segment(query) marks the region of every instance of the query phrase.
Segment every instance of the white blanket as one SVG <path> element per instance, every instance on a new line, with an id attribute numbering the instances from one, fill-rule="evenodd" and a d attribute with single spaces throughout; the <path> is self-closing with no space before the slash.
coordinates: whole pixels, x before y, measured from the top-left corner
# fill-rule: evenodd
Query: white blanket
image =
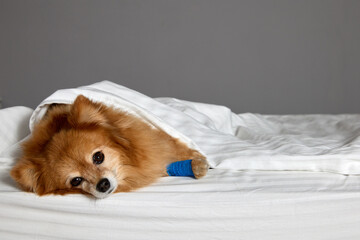
<path id="1" fill-rule="evenodd" d="M 360 174 L 360 115 L 307 115 L 269 116 L 246 113 L 237 115 L 227 108 L 222 106 L 190 102 L 171 98 L 151 98 L 140 93 L 108 81 L 104 81 L 92 85 L 71 89 L 59 90 L 42 102 L 35 110 L 30 121 L 30 129 L 43 117 L 48 105 L 52 103 L 71 103 L 79 94 L 115 107 L 136 115 L 153 126 L 163 129 L 173 136 L 179 138 L 191 147 L 199 149 L 206 155 L 212 168 L 217 168 L 237 170 L 286 170 L 321 171 L 345 174 Z"/>

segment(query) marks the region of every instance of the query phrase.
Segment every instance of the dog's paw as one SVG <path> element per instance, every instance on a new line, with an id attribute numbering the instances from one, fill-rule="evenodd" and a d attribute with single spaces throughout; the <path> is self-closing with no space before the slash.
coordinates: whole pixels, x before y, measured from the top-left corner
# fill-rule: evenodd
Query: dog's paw
<path id="1" fill-rule="evenodd" d="M 198 179 L 205 176 L 207 174 L 209 167 L 209 165 L 205 157 L 201 157 L 203 158 L 196 158 L 192 159 L 191 166 L 192 164 L 192 170 L 196 179 Z"/>

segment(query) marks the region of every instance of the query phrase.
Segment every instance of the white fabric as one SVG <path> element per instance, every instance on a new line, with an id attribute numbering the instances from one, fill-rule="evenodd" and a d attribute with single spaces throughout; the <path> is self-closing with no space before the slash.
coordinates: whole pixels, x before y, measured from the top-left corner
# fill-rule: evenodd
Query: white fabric
<path id="1" fill-rule="evenodd" d="M 170 177 L 163 178 L 158 183 L 134 193 L 119 193 L 103 200 L 96 200 L 80 195 L 38 197 L 34 194 L 21 192 L 15 186 L 8 176 L 6 168 L 0 168 L 0 239 L 23 239 L 82 239 L 87 240 L 110 239 L 140 239 L 194 239 L 198 240 L 219 239 L 243 239 L 282 240 L 295 239 L 302 240 L 349 239 L 360 239 L 360 178 L 355 176 L 346 176 L 338 174 L 303 172 L 246 172 L 215 169 L 211 169 L 208 176 L 200 180 L 188 178 Z"/>
<path id="2" fill-rule="evenodd" d="M 52 103 L 71 103 L 79 93 L 90 98 L 135 114 L 154 126 L 162 128 L 170 134 L 181 139 L 192 147 L 199 148 L 208 158 L 211 167 L 216 168 L 238 170 L 286 170 L 321 171 L 345 174 L 360 174 L 360 115 L 310 115 L 288 116 L 270 116 L 246 113 L 237 115 L 233 113 L 227 107 L 207 104 L 196 103 L 169 98 L 162 98 L 154 99 L 132 90 L 108 81 L 104 81 L 92 85 L 73 89 L 59 90 L 41 103 L 34 112 L 30 124 L 31 128 L 43 116 L 48 105 Z"/>
<path id="3" fill-rule="evenodd" d="M 81 195 L 55 196 L 38 197 L 34 194 L 20 191 L 9 175 L 9 171 L 19 153 L 18 142 L 9 148 L 0 154 L 0 239 L 8 240 L 73 239 L 95 240 L 100 239 L 165 239 L 195 239 L 199 240 L 218 239 L 243 239 L 282 240 L 295 239 L 302 240 L 349 239 L 360 239 L 360 177 L 328 173 L 288 171 L 238 171 L 219 169 L 211 169 L 205 178 L 198 180 L 182 177 L 168 177 L 160 179 L 158 183 L 132 193 L 119 193 L 102 200 L 97 200 Z M 301 120 L 315 117 L 321 122 L 332 119 L 333 122 L 344 122 L 344 116 L 267 116 L 246 114 L 239 115 L 239 119 L 247 119 L 251 116 L 280 124 L 284 126 L 292 125 Z M 215 122 L 207 124 L 212 127 L 236 132 L 237 123 L 230 125 L 225 124 L 226 115 L 219 115 Z M 24 131 L 22 135 L 29 134 L 28 127 L 16 128 L 0 136 L 0 141 L 18 138 L 17 131 Z M 25 122 L 29 119 L 28 109 L 23 109 L 24 113 L 13 111 L 7 117 Z M 200 108 L 208 109 L 206 105 L 193 104 Z M 309 136 L 319 136 L 322 134 L 309 132 Z M 348 122 L 346 126 L 350 128 L 355 122 Z M 256 121 L 251 124 L 260 125 L 260 121 Z M 332 135 L 337 140 L 340 136 Z M 261 131 L 258 127 L 253 131 Z M 326 155 L 331 159 L 332 155 Z"/>
<path id="4" fill-rule="evenodd" d="M 33 110 L 27 107 L 17 106 L 18 107 L 13 107 L 0 110 L 0 156 L 8 154 L 10 149 L 14 148 L 14 145 L 22 139 L 29 134 L 28 122 Z"/>

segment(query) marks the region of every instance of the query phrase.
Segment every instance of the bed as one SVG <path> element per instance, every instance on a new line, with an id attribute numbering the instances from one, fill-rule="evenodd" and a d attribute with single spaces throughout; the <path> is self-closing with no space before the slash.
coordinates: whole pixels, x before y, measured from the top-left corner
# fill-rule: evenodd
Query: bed
<path id="1" fill-rule="evenodd" d="M 9 175 L 9 170 L 21 153 L 20 144 L 30 133 L 31 124 L 37 119 L 32 109 L 25 107 L 13 107 L 0 110 L 0 239 L 214 239 L 360 239 L 360 164 L 360 115 L 286 115 L 234 114 L 228 108 L 165 98 L 154 99 L 175 109 L 180 113 L 193 116 L 200 113 L 209 116 L 216 112 L 212 118 L 222 119 L 226 115 L 231 121 L 231 131 L 223 120 L 209 123 L 207 118 L 193 118 L 198 122 L 224 132 L 229 131 L 247 145 L 229 144 L 241 150 L 237 154 L 224 148 L 210 153 L 210 163 L 212 167 L 206 177 L 200 180 L 184 177 L 164 177 L 154 184 L 133 193 L 119 193 L 105 199 L 98 200 L 82 195 L 52 196 L 39 197 L 34 194 L 20 191 Z M 206 144 L 197 139 L 196 144 L 208 152 Z M 271 151 L 265 147 L 272 145 Z M 207 145 L 214 145 L 214 141 Z"/>

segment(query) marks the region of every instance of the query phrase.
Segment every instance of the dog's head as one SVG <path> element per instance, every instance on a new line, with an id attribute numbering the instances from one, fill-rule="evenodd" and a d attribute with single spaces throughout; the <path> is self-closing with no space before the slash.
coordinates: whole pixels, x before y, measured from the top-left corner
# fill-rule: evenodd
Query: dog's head
<path id="1" fill-rule="evenodd" d="M 39 195 L 50 194 L 84 193 L 90 194 L 98 198 L 103 198 L 116 191 L 121 184 L 122 191 L 131 190 L 133 181 L 130 175 L 134 175 L 134 169 L 138 169 L 133 159 L 134 152 L 131 148 L 131 143 L 122 136 L 121 130 L 113 125 L 114 121 L 117 125 L 120 119 L 110 119 L 117 117 L 108 113 L 109 108 L 99 103 L 95 103 L 80 95 L 72 105 L 60 105 L 52 107 L 45 116 L 35 128 L 30 139 L 23 144 L 24 153 L 12 170 L 11 175 L 20 185 L 24 190 L 35 192 Z"/>

